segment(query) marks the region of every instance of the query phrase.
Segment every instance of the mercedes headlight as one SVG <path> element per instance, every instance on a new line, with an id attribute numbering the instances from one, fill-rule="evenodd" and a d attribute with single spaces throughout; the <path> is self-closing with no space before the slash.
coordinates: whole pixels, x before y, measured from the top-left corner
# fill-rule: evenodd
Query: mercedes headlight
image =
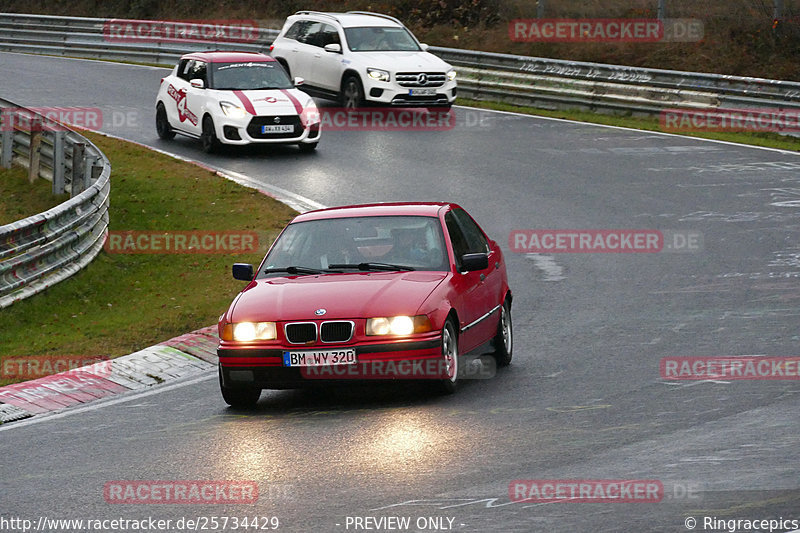
<path id="1" fill-rule="evenodd" d="M 386 82 L 390 81 L 390 75 L 388 71 L 372 68 L 368 68 L 367 71 L 368 76 L 372 79 L 378 81 Z"/>

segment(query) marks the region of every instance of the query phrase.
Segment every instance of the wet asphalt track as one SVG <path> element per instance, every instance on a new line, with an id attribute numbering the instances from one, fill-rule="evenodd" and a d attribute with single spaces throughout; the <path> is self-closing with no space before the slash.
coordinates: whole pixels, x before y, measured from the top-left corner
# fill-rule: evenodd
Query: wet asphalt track
<path id="1" fill-rule="evenodd" d="M 456 128 L 441 132 L 326 132 L 316 154 L 304 155 L 291 148 L 233 150 L 207 157 L 193 140 L 158 141 L 153 126 L 153 101 L 163 69 L 1 53 L 0 96 L 25 106 L 99 106 L 106 117 L 105 131 L 271 184 L 329 206 L 368 201 L 449 200 L 462 204 L 505 249 L 514 293 L 515 354 L 512 365 L 490 380 L 467 382 L 455 396 L 441 397 L 414 386 L 314 392 L 264 392 L 257 411 L 241 415 L 226 408 L 218 393 L 215 375 L 30 424 L 9 425 L 0 431 L 0 517 L 173 519 L 204 516 L 278 516 L 281 531 L 356 531 L 352 517 L 410 517 L 412 531 L 435 531 L 423 519 L 437 516 L 455 531 L 687 531 L 685 519 L 695 517 L 701 532 L 704 516 L 720 519 L 800 518 L 800 401 L 797 381 L 665 382 L 659 375 L 659 360 L 667 356 L 800 355 L 800 159 L 797 155 L 664 135 L 458 108 Z M 511 230 L 531 228 L 644 228 L 701 232 L 704 249 L 690 253 L 626 254 L 557 254 L 536 258 L 510 252 L 507 242 Z M 198 479 L 257 480 L 261 495 L 256 505 L 108 505 L 102 487 L 110 480 L 193 480 Z M 666 493 L 660 503 L 509 503 L 508 484 L 515 479 L 646 479 L 662 481 Z"/>

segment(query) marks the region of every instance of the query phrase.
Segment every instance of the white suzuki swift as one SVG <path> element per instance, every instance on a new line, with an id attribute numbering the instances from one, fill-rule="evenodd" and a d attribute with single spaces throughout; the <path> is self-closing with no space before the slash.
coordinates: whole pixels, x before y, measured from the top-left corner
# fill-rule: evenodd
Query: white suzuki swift
<path id="1" fill-rule="evenodd" d="M 171 139 L 178 133 L 200 139 L 205 152 L 212 152 L 222 144 L 239 145 L 254 143 L 298 144 L 302 151 L 315 150 L 320 138 L 321 128 L 317 108 L 312 98 L 294 87 L 304 82 L 300 77 L 292 82 L 280 64 L 267 55 L 247 52 L 202 52 L 183 55 L 171 74 L 162 79 L 156 102 L 156 130 L 161 139 Z"/>

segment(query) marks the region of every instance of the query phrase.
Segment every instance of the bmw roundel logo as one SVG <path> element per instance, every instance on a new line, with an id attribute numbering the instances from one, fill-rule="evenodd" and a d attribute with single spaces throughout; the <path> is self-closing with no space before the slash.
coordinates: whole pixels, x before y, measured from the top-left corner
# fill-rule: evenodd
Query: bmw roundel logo
<path id="1" fill-rule="evenodd" d="M 315 310 L 315 315 L 320 316 L 321 316 L 327 313 L 326 309 L 322 308 Z"/>

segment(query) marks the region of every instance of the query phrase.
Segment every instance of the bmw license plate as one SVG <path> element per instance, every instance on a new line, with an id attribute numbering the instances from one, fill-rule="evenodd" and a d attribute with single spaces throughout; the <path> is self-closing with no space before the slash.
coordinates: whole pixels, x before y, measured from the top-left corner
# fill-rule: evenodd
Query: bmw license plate
<path id="1" fill-rule="evenodd" d="M 268 125 L 262 126 L 262 134 L 273 133 L 294 133 L 294 126 L 290 124 L 291 125 Z"/>
<path id="2" fill-rule="evenodd" d="M 412 96 L 432 96 L 436 94 L 436 90 L 434 89 L 410 89 L 409 91 L 409 95 Z"/>
<path id="3" fill-rule="evenodd" d="M 342 350 L 297 351 L 283 351 L 283 358 L 284 366 L 291 367 L 314 366 L 347 365 L 356 363 L 356 353 L 354 349 L 344 349 Z"/>

